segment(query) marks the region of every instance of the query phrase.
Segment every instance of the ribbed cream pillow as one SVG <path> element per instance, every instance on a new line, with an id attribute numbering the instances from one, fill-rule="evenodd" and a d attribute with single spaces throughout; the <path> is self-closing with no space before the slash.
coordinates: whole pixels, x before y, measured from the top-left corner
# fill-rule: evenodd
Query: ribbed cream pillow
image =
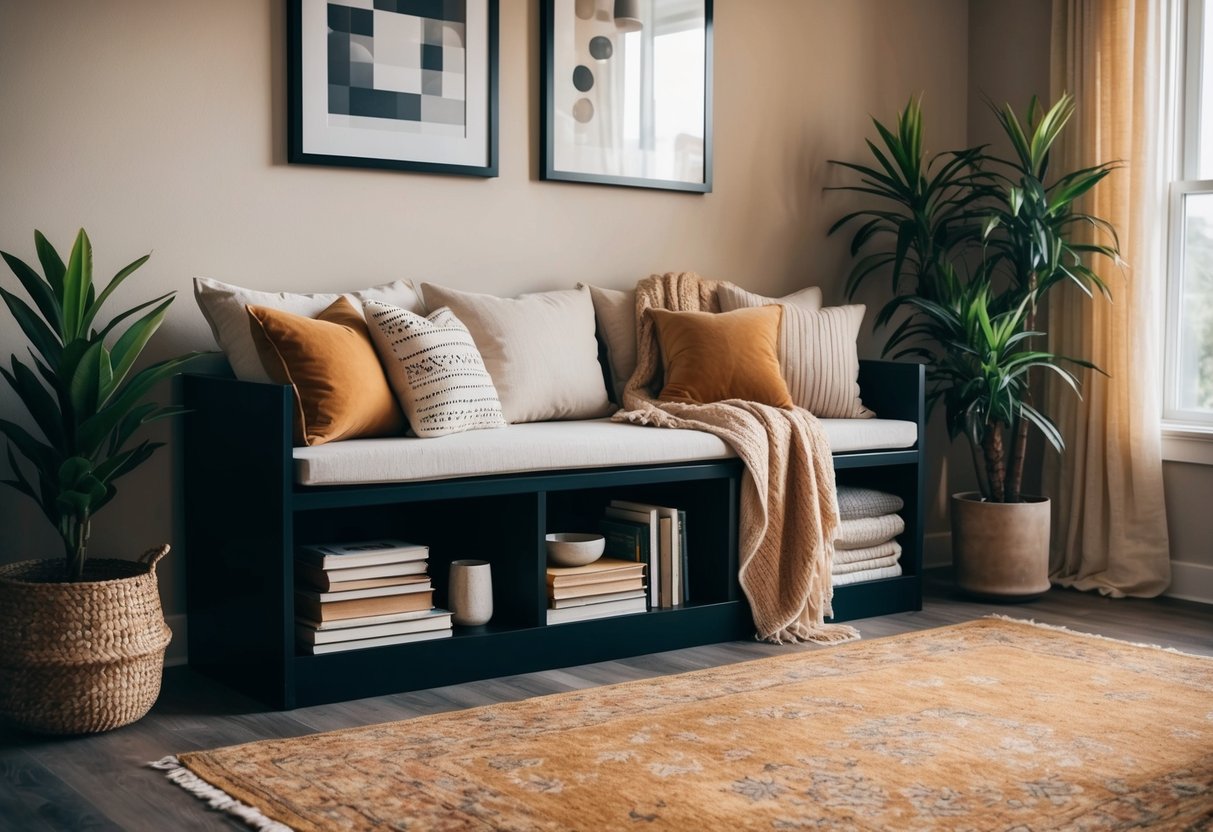
<path id="1" fill-rule="evenodd" d="M 216 341 L 225 354 L 236 378 L 247 381 L 267 382 L 271 381 L 262 364 L 251 333 L 246 307 L 252 305 L 314 318 L 344 295 L 361 314 L 361 302 L 373 299 L 417 312 L 422 311 L 420 297 L 410 282 L 401 280 L 349 293 L 320 293 L 308 294 L 258 291 L 203 277 L 195 277 L 194 291 L 197 304 L 211 328 Z"/>
<path id="2" fill-rule="evenodd" d="M 442 307 L 425 318 L 395 306 L 368 300 L 363 307 L 371 338 L 383 364 L 390 384 L 407 417 L 412 430 L 420 437 L 432 437 L 478 429 L 502 428 L 506 425 L 497 393 L 469 331 L 448 308 Z"/>
<path id="3" fill-rule="evenodd" d="M 455 290 L 426 283 L 421 286 L 426 304 L 431 308 L 447 306 L 471 333 L 499 396 L 505 418 L 510 423 L 603 417 L 611 412 L 601 365 L 598 361 L 594 311 L 588 290 L 578 289 L 525 294 L 513 299 Z"/>
<path id="4" fill-rule="evenodd" d="M 817 294 L 817 307 L 813 308 L 811 295 L 804 291 L 778 299 L 767 298 L 727 284 L 719 287 L 718 296 L 722 311 L 776 304 L 783 307 L 784 312 L 779 339 L 779 358 L 783 375 L 795 404 L 808 410 L 820 418 L 869 418 L 876 415 L 862 404 L 858 383 L 859 365 L 856 342 L 866 309 L 864 305 L 820 308 L 820 290 Z"/>

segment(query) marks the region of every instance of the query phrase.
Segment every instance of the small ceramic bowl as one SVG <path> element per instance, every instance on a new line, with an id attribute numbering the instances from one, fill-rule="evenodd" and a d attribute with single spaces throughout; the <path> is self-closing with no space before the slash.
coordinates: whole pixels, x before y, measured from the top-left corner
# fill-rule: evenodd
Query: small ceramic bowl
<path id="1" fill-rule="evenodd" d="M 600 534 L 576 533 L 554 533 L 546 535 L 546 544 L 549 563 L 552 565 L 569 567 L 586 565 L 595 561 L 602 555 L 605 548 L 605 537 Z"/>

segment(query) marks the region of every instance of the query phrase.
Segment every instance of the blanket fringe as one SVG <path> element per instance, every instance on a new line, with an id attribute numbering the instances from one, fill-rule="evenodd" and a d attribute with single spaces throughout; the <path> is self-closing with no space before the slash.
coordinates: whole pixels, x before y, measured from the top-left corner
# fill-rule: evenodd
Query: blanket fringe
<path id="1" fill-rule="evenodd" d="M 1075 630 L 1062 625 L 1058 625 L 1039 622 L 1032 618 L 1024 619 L 991 612 L 983 618 L 994 619 L 1021 624 L 1047 630 L 1051 630 L 1088 638 L 1126 644 L 1135 647 L 1157 650 L 1193 658 L 1213 660 L 1213 656 L 1191 653 L 1171 647 L 1148 643 L 1127 641 L 1098 634 Z"/>
<path id="2" fill-rule="evenodd" d="M 291 828 L 269 818 L 258 810 L 233 798 L 225 792 L 209 784 L 182 765 L 176 756 L 167 756 L 159 760 L 147 763 L 149 767 L 165 772 L 168 779 L 199 799 L 206 801 L 211 808 L 222 811 L 239 819 L 252 829 L 268 832 L 294 832 Z"/>
<path id="3" fill-rule="evenodd" d="M 841 624 L 826 624 L 810 627 L 795 621 L 781 630 L 765 637 L 760 634 L 755 635 L 755 640 L 775 644 L 792 644 L 808 642 L 822 644 L 836 644 L 860 639 L 861 635 L 857 629 L 849 625 Z"/>

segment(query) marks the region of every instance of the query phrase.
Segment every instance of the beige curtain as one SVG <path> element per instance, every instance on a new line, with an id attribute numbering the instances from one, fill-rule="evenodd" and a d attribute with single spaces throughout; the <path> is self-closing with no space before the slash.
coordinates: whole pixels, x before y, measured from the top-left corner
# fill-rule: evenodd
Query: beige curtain
<path id="1" fill-rule="evenodd" d="M 1059 384 L 1049 382 L 1048 405 L 1066 439 L 1066 453 L 1046 457 L 1045 480 L 1054 505 L 1052 579 L 1055 583 L 1114 596 L 1157 596 L 1170 584 L 1170 567 L 1161 464 L 1161 366 L 1166 257 L 1165 231 L 1169 182 L 1174 163 L 1175 81 L 1170 55 L 1175 39 L 1180 0 L 1054 0 L 1052 80 L 1054 98 L 1064 90 L 1076 95 L 1077 112 L 1060 153 L 1065 169 L 1119 159 L 1126 165 L 1094 189 L 1083 209 L 1116 225 L 1126 266 L 1122 271 L 1105 262 L 1092 264 L 1110 286 L 1113 300 L 1090 299 L 1068 285 L 1049 299 L 1050 345 L 1058 354 L 1089 358 L 1109 375 L 1086 373 L 1081 400 Z"/>

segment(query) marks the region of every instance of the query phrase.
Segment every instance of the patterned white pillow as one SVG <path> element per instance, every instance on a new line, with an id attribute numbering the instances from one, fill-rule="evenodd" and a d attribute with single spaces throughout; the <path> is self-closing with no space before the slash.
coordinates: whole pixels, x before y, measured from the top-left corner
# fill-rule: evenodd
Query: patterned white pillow
<path id="1" fill-rule="evenodd" d="M 391 386 L 415 433 L 420 437 L 434 437 L 471 430 L 506 427 L 497 392 L 469 331 L 448 308 L 443 307 L 425 317 L 391 305 L 375 301 L 366 301 L 363 306 L 370 333 Z"/>

